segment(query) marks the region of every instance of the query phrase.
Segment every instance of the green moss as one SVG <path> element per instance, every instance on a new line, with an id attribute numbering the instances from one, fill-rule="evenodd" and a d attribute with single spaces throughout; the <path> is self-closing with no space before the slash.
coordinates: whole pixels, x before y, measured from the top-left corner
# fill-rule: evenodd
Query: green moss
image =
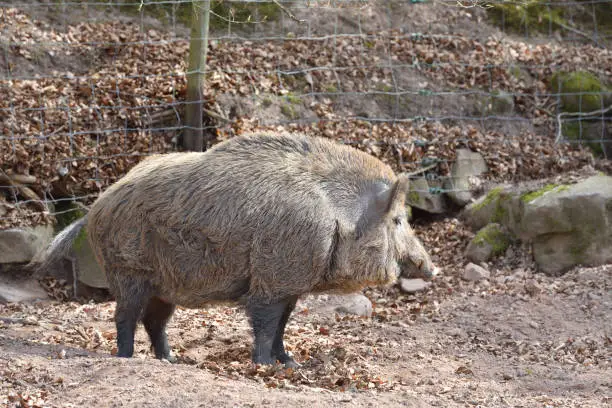
<path id="1" fill-rule="evenodd" d="M 539 190 L 526 193 L 521 195 L 521 200 L 526 203 L 529 203 L 549 192 L 553 191 L 556 192 L 560 192 L 568 190 L 570 186 L 564 185 L 549 184 Z"/>
<path id="2" fill-rule="evenodd" d="M 262 100 L 262 104 L 264 107 L 268 107 L 272 105 L 273 102 L 271 98 L 269 97 L 264 97 Z"/>
<path id="3" fill-rule="evenodd" d="M 503 189 L 502 187 L 498 187 L 491 189 L 487 194 L 484 200 L 480 203 L 474 206 L 473 209 L 477 211 L 489 205 L 498 199 Z"/>
<path id="4" fill-rule="evenodd" d="M 293 93 L 289 92 L 285 97 L 286 97 L 287 101 L 293 104 L 301 104 L 301 98 Z"/>
<path id="5" fill-rule="evenodd" d="M 505 205 L 505 203 L 511 200 L 511 195 L 500 195 L 497 201 L 496 207 L 492 217 L 492 222 L 497 222 L 501 223 L 506 218 L 508 211 Z"/>
<path id="6" fill-rule="evenodd" d="M 590 141 L 593 137 L 596 139 L 600 139 L 600 128 L 596 127 L 599 124 L 588 121 L 572 121 L 562 123 L 562 134 L 567 140 L 578 141 L 582 144 L 588 146 L 596 156 L 604 156 L 604 153 L 601 142 L 597 141 Z"/>
<path id="7" fill-rule="evenodd" d="M 84 226 L 79 232 L 79 233 L 73 242 L 72 246 L 74 250 L 80 250 L 87 245 L 87 235 L 86 226 Z"/>
<path id="8" fill-rule="evenodd" d="M 373 41 L 367 40 L 364 42 L 364 46 L 369 49 L 370 49 L 374 48 L 375 44 Z"/>
<path id="9" fill-rule="evenodd" d="M 384 83 L 377 86 L 377 90 L 384 92 L 391 92 L 395 89 L 389 84 L 384 84 Z"/>
<path id="10" fill-rule="evenodd" d="M 406 215 L 408 220 L 411 220 L 412 218 L 412 207 L 410 205 L 406 205 L 405 208 Z"/>
<path id="11" fill-rule="evenodd" d="M 510 240 L 499 224 L 488 224 L 477 233 L 473 241 L 477 245 L 482 245 L 486 244 L 491 246 L 492 250 L 492 255 L 496 256 L 504 253 L 510 244 Z"/>
<path id="12" fill-rule="evenodd" d="M 408 201 L 411 203 L 418 203 L 420 200 L 420 196 L 418 192 L 416 191 L 410 191 L 408 194 Z"/>
<path id="13" fill-rule="evenodd" d="M 283 115 L 293 120 L 298 119 L 299 116 L 297 112 L 293 106 L 289 104 L 284 104 L 280 106 L 280 110 Z"/>
<path id="14" fill-rule="evenodd" d="M 551 7 L 547 0 L 527 0 L 522 2 L 503 2 L 494 4 L 488 11 L 489 15 L 494 22 L 505 30 L 520 32 L 531 31 L 549 32 L 551 25 L 555 28 L 558 28 L 559 24 L 566 25 L 567 23 L 563 15 L 564 11 L 563 7 Z"/>
<path id="15" fill-rule="evenodd" d="M 552 76 L 549 84 L 552 92 L 560 94 L 561 105 L 561 109 L 566 112 L 591 112 L 602 108 L 603 93 L 607 91 L 599 79 L 591 73 L 586 71 L 578 71 L 574 72 L 557 72 Z"/>

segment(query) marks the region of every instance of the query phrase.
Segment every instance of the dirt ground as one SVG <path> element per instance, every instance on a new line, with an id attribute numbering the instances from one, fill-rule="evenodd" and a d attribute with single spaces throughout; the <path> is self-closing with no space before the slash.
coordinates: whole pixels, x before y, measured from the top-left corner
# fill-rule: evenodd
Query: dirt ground
<path id="1" fill-rule="evenodd" d="M 338 315 L 325 311 L 326 297 L 301 299 L 286 332 L 287 348 L 303 366 L 295 370 L 252 366 L 250 359 L 251 336 L 245 314 L 237 307 L 219 306 L 198 310 L 178 309 L 169 326 L 169 340 L 179 361 L 175 364 L 154 360 L 143 327 L 138 329 L 135 359 L 115 359 L 114 302 L 83 303 L 48 300 L 32 304 L 16 303 L 0 305 L 0 407 L 254 407 L 258 406 L 329 407 L 612 407 L 612 265 L 595 268 L 578 268 L 556 279 L 534 272 L 529 263 L 523 264 L 506 256 L 506 261 L 488 266 L 493 276 L 476 284 L 459 279 L 464 264 L 463 250 L 471 237 L 451 222 L 442 222 L 436 233 L 422 234 L 427 247 L 434 249 L 434 259 L 445 271 L 427 290 L 409 296 L 395 288 L 365 290 L 375 307 L 371 318 Z M 483 10 L 475 9 L 458 12 L 442 4 L 425 8 L 406 3 L 411 21 L 395 21 L 406 13 L 370 13 L 360 9 L 358 21 L 352 14 L 338 13 L 337 19 L 316 19 L 304 29 L 310 35 L 334 32 L 352 34 L 394 26 L 403 32 L 454 33 L 481 40 L 501 35 L 500 30 L 483 23 Z M 65 59 L 41 54 L 30 60 L 20 55 L 14 68 L 17 75 L 28 75 L 49 69 L 87 74 L 108 66 L 133 67 L 134 72 L 159 63 L 159 72 L 169 72 L 169 66 L 184 64 L 181 54 L 178 63 L 161 51 L 146 56 L 148 65 L 126 64 L 139 58 L 120 59 L 123 53 L 86 49 Z M 61 33 L 81 21 L 114 19 L 91 8 L 84 15 L 81 9 L 32 7 L 29 15 Z M 349 99 L 337 102 L 340 115 L 349 107 L 359 115 L 384 116 L 378 103 Z M 535 138 L 522 147 L 516 142 L 519 163 L 536 162 L 538 169 L 550 154 L 546 149 L 529 159 L 527 154 L 541 143 Z M 267 110 L 252 104 L 264 123 L 271 111 L 275 121 L 282 119 L 278 100 L 273 98 Z M 295 31 L 296 36 L 304 35 L 285 18 L 278 32 Z M 425 51 L 446 52 L 442 44 L 419 44 Z M 220 91 L 219 104 L 228 108 L 243 96 L 225 99 Z M 16 34 L 37 30 L 24 18 Z M 150 81 L 151 94 L 159 97 L 162 81 Z M 491 167 L 510 155 L 486 155 Z M 219 66 L 232 65 L 216 50 L 212 54 Z M 142 18 L 143 27 L 161 29 L 158 22 Z M 92 104 L 87 91 L 81 98 L 87 108 Z M 424 77 L 409 76 L 405 81 L 425 82 Z M 406 107 L 422 115 L 426 106 Z M 41 30 L 40 38 L 46 38 L 48 27 L 35 25 Z M 520 133 L 514 129 L 504 129 L 505 137 Z M 483 150 L 494 142 L 490 137 L 479 147 Z M 310 112 L 301 105 L 295 104 L 300 115 Z M 447 51 L 460 60 L 461 49 Z M 128 84 L 142 94 L 142 84 Z M 56 120 L 58 130 L 65 122 L 64 116 Z M 467 104 L 463 99 L 456 102 L 457 109 Z M 120 51 L 129 56 L 135 46 Z M 428 87 L 449 87 L 433 82 Z M 453 72 L 437 74 L 446 79 Z M 439 138 L 437 127 L 429 132 Z M 576 57 L 580 66 L 588 60 Z M 606 58 L 598 56 L 604 69 Z M 512 174 L 502 167 L 500 174 Z"/>
<path id="2" fill-rule="evenodd" d="M 7 406 L 187 407 L 192 406 L 247 407 L 252 406 L 350 406 L 361 407 L 396 406 L 419 407 L 435 406 L 454 407 L 610 407 L 612 378 L 611 358 L 612 266 L 577 269 L 555 279 L 521 270 L 494 273 L 489 280 L 469 284 L 453 276 L 443 276 L 419 295 L 406 295 L 393 288 L 366 292 L 376 305 L 371 319 L 321 313 L 326 298 L 308 297 L 300 301 L 287 330 L 287 347 L 304 366 L 291 373 L 279 368 L 253 368 L 249 362 L 250 334 L 244 313 L 235 307 L 219 306 L 204 310 L 178 310 L 169 327 L 169 338 L 180 363 L 172 364 L 153 359 L 143 328 L 138 329 L 135 359 L 120 359 L 112 356 L 114 345 L 113 302 L 83 304 L 48 301 L 32 304 L 11 304 L 0 306 L 0 376 L 0 404 Z"/>

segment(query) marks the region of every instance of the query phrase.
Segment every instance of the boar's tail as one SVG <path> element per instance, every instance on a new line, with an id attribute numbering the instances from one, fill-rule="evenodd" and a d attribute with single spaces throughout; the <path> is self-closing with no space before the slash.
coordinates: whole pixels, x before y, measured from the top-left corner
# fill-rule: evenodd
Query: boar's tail
<path id="1" fill-rule="evenodd" d="M 58 234 L 57 234 L 53 240 L 44 250 L 37 254 L 27 267 L 32 272 L 33 277 L 40 278 L 47 275 L 53 275 L 58 272 L 61 272 L 64 268 L 64 264 L 66 260 L 72 261 L 73 255 L 72 249 L 74 242 L 80 234 L 87 221 L 87 214 L 84 217 L 77 220 L 72 223 Z"/>

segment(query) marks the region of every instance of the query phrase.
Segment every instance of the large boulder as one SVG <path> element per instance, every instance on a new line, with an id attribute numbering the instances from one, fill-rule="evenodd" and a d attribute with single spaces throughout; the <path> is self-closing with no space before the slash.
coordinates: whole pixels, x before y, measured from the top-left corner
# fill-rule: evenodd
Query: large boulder
<path id="1" fill-rule="evenodd" d="M 479 176 L 488 171 L 486 163 L 483 157 L 479 153 L 466 149 L 458 149 L 456 153 L 456 161 L 452 164 L 450 177 L 445 180 L 444 187 L 449 198 L 458 205 L 462 207 L 469 203 L 473 200 L 473 195 L 472 191 L 480 185 L 480 181 Z"/>
<path id="2" fill-rule="evenodd" d="M 25 263 L 30 262 L 34 256 L 50 242 L 53 236 L 53 227 L 50 225 L 41 225 L 41 226 L 17 228 L 0 231 L 0 263 Z"/>
<path id="3" fill-rule="evenodd" d="M 612 145 L 601 142 L 609 139 L 612 134 L 612 125 L 609 120 L 602 120 L 601 111 L 612 104 L 612 93 L 610 88 L 594 74 L 587 71 L 577 71 L 573 72 L 557 72 L 551 77 L 550 86 L 554 94 L 559 94 L 560 108 L 566 115 L 561 126 L 561 134 L 564 139 L 588 145 L 596 155 L 612 158 Z M 605 119 L 609 119 L 612 114 L 609 110 Z M 583 115 L 590 112 L 599 112 L 593 115 Z M 576 113 L 581 115 L 573 115 Z"/>
<path id="4" fill-rule="evenodd" d="M 13 280 L 6 277 L 0 277 L 0 303 L 29 302 L 44 299 L 48 299 L 48 295 L 36 280 Z"/>
<path id="5" fill-rule="evenodd" d="M 473 229 L 480 229 L 476 236 L 467 249 L 468 258 L 477 263 L 485 260 L 496 252 L 500 253 L 506 238 L 505 231 L 509 231 L 516 238 L 532 244 L 534 258 L 540 270 L 550 274 L 558 274 L 576 265 L 597 265 L 612 262 L 612 177 L 601 174 L 572 185 L 559 185 L 549 184 L 537 189 L 531 188 L 525 191 L 525 186 L 511 187 L 497 187 L 476 202 L 469 205 L 464 211 L 462 217 Z M 497 251 L 491 251 L 496 246 Z"/>
<path id="6" fill-rule="evenodd" d="M 540 268 L 547 273 L 559 273 L 575 265 L 599 265 L 612 261 L 612 177 L 599 175 L 587 179 L 575 185 L 550 187 L 542 193 L 537 192 L 523 196 L 524 204 L 523 216 L 520 225 L 521 237 L 532 241 L 534 257 Z"/>

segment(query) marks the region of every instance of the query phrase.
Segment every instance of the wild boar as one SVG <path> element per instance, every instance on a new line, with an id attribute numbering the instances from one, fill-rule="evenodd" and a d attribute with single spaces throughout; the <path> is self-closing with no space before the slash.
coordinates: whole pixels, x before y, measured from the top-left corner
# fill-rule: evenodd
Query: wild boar
<path id="1" fill-rule="evenodd" d="M 389 166 L 362 151 L 322 138 L 285 134 L 253 134 L 231 138 L 202 153 L 175 153 L 153 156 L 144 160 L 108 189 L 95 201 L 86 217 L 72 224 L 51 244 L 51 257 L 66 251 L 84 226 L 90 243 L 117 303 L 115 315 L 118 356 L 132 357 L 136 326 L 141 320 L 151 340 L 156 358 L 172 360 L 166 333 L 166 325 L 177 304 L 191 309 L 218 302 L 236 302 L 244 305 L 254 333 L 253 362 L 264 364 L 279 362 L 292 367 L 298 365 L 285 351 L 283 340 L 285 326 L 300 295 L 321 291 L 353 292 L 369 285 L 385 285 L 395 281 L 402 266 L 410 266 L 423 277 L 430 278 L 438 271 L 407 221 L 404 201 L 409 181 L 407 176 L 396 176 Z"/>

